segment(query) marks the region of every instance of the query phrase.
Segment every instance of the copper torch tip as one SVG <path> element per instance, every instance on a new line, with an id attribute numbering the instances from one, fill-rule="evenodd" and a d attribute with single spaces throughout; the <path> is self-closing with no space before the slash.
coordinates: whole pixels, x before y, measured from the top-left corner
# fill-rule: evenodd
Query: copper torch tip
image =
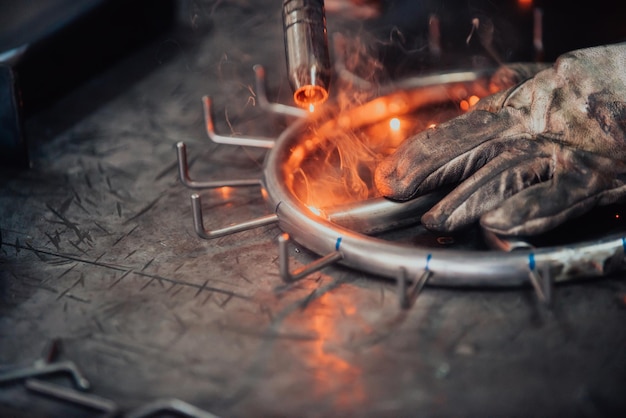
<path id="1" fill-rule="evenodd" d="M 301 87 L 294 92 L 294 100 L 297 105 L 304 108 L 310 108 L 311 105 L 316 106 L 320 105 L 327 100 L 328 96 L 328 91 L 324 87 L 317 85 L 306 85 Z"/>
<path id="2" fill-rule="evenodd" d="M 294 100 L 297 105 L 304 108 L 320 104 L 328 98 L 331 73 L 324 6 L 324 0 L 283 0 L 283 24 L 287 72 L 290 84 L 294 93 Z"/>

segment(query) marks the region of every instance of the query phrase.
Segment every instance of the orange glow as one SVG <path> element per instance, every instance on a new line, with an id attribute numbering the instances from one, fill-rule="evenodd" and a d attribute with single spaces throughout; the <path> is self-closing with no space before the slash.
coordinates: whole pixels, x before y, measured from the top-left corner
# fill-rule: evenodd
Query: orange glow
<path id="1" fill-rule="evenodd" d="M 472 89 L 454 87 L 445 93 L 446 99 L 445 107 L 429 109 L 430 102 L 437 104 L 442 92 L 437 88 L 414 91 L 404 91 L 366 101 L 354 100 L 355 95 L 347 93 L 338 97 L 346 99 L 345 104 L 340 100 L 336 109 L 332 105 L 324 110 L 337 110 L 334 117 L 311 120 L 312 126 L 290 147 L 290 154 L 283 167 L 286 185 L 298 199 L 316 215 L 324 217 L 326 212 L 339 205 L 353 203 L 381 196 L 373 181 L 375 169 L 381 160 L 395 151 L 405 139 L 427 129 L 435 128 L 438 123 L 457 116 L 470 109 L 487 91 L 482 88 Z M 317 105 L 309 100 L 305 107 L 311 111 Z M 460 108 L 457 102 L 464 98 Z"/>
<path id="2" fill-rule="evenodd" d="M 291 316 L 288 320 L 288 326 L 297 328 L 300 332 L 305 331 L 316 337 L 312 340 L 301 346 L 300 358 L 306 370 L 310 371 L 310 381 L 306 383 L 313 397 L 319 399 L 327 398 L 332 400 L 335 410 L 346 410 L 365 401 L 366 393 L 363 384 L 363 371 L 346 351 L 341 349 L 349 340 L 350 334 L 346 334 L 345 329 L 361 328 L 368 325 L 360 323 L 362 318 L 353 316 L 346 316 L 346 311 L 356 310 L 352 292 L 343 292 L 339 290 L 323 294 L 309 304 L 304 312 L 298 316 Z"/>
<path id="3" fill-rule="evenodd" d="M 620 218 L 620 214 L 615 214 L 615 219 L 619 219 Z"/>
<path id="4" fill-rule="evenodd" d="M 531 7 L 533 3 L 533 0 L 518 0 L 518 4 L 520 7 L 525 9 Z"/>
<path id="5" fill-rule="evenodd" d="M 400 120 L 399 119 L 394 117 L 395 118 L 390 119 L 389 124 L 391 130 L 396 131 L 396 132 L 400 130 L 401 124 Z"/>
<path id="6" fill-rule="evenodd" d="M 477 104 L 480 99 L 477 95 L 472 95 L 466 100 L 461 100 L 460 104 L 459 105 L 460 109 L 464 112 L 468 111 L 471 107 Z"/>
<path id="7" fill-rule="evenodd" d="M 294 94 L 294 101 L 299 107 L 306 108 L 311 104 L 320 104 L 327 100 L 328 96 L 328 91 L 324 87 L 316 85 L 306 85 L 299 88 Z"/>
<path id="8" fill-rule="evenodd" d="M 385 114 L 387 111 L 387 105 L 386 100 L 383 99 L 379 99 L 374 101 L 374 108 L 377 115 Z"/>
<path id="9" fill-rule="evenodd" d="M 292 150 L 292 156 L 291 154 L 292 159 L 298 163 L 299 164 L 305 156 L 306 152 L 303 146 L 299 146 Z"/>
<path id="10" fill-rule="evenodd" d="M 351 316 L 356 314 L 357 313 L 357 309 L 355 305 L 349 305 L 345 307 L 344 311 L 347 316 Z"/>
<path id="11" fill-rule="evenodd" d="M 224 186 L 225 187 L 220 187 L 218 190 L 224 200 L 230 197 L 232 193 L 233 189 L 232 187 Z"/>
<path id="12" fill-rule="evenodd" d="M 312 113 L 315 111 L 315 107 L 313 103 L 312 103 L 310 104 L 309 105 L 309 112 Z"/>
<path id="13" fill-rule="evenodd" d="M 321 217 L 323 214 L 323 212 L 318 208 L 308 205 L 310 206 L 307 206 L 310 211 L 316 215 Z"/>

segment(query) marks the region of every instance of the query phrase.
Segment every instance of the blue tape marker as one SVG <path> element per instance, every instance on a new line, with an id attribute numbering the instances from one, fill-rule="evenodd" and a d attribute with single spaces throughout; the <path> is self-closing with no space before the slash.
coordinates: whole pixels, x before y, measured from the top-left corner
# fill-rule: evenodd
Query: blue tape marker
<path id="1" fill-rule="evenodd" d="M 534 253 L 530 253 L 529 256 L 529 267 L 531 271 L 535 269 L 535 258 Z"/>
<path id="2" fill-rule="evenodd" d="M 432 258 L 432 254 L 429 253 L 426 258 L 426 260 L 425 271 L 428 272 L 429 270 L 429 265 L 430 261 Z"/>
<path id="3" fill-rule="evenodd" d="M 342 237 L 340 237 L 336 240 L 335 249 L 337 251 L 338 251 L 340 247 L 342 239 Z"/>
<path id="4" fill-rule="evenodd" d="M 626 254 L 626 237 L 622 237 L 622 242 L 623 250 Z"/>

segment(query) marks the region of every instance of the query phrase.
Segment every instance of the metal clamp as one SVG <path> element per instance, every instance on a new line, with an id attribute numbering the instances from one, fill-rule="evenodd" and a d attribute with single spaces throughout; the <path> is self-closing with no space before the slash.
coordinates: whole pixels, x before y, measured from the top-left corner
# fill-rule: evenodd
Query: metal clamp
<path id="1" fill-rule="evenodd" d="M 204 111 L 205 126 L 208 137 L 214 142 L 221 144 L 245 146 L 270 149 L 274 146 L 275 140 L 270 138 L 252 137 L 248 137 L 240 136 L 234 137 L 219 135 L 216 132 L 212 112 L 211 100 L 209 96 L 203 96 L 202 100 Z"/>
<path id="2" fill-rule="evenodd" d="M 253 68 L 255 75 L 255 79 L 257 94 L 257 100 L 261 108 L 265 109 L 273 113 L 300 118 L 307 116 L 307 111 L 301 108 L 278 103 L 269 102 L 266 91 L 265 80 L 265 70 L 263 66 L 257 64 Z"/>
<path id="3" fill-rule="evenodd" d="M 553 302 L 554 284 L 554 279 L 550 267 L 551 267 L 549 263 L 543 263 L 538 266 L 536 262 L 534 253 L 530 253 L 528 261 L 529 267 L 529 279 L 533 287 L 538 298 L 546 307 L 550 308 Z"/>
<path id="4" fill-rule="evenodd" d="M 222 228 L 213 230 L 208 230 L 204 227 L 204 223 L 202 209 L 201 198 L 199 194 L 193 194 L 191 197 L 191 201 L 194 226 L 196 232 L 202 239 L 211 239 L 220 237 L 274 223 L 278 222 L 278 215 L 274 214 L 268 215 Z"/>
<path id="5" fill-rule="evenodd" d="M 397 286 L 396 288 L 400 309 L 407 309 L 414 305 L 418 297 L 421 293 L 427 282 L 431 278 L 433 274 L 427 267 L 418 279 L 413 281 L 410 287 L 408 287 L 408 282 L 407 271 L 404 267 L 400 267 L 396 280 Z"/>
<path id="6" fill-rule="evenodd" d="M 194 225 L 194 229 L 199 236 L 204 239 L 211 239 L 277 222 L 278 218 L 275 214 L 223 228 L 215 230 L 207 230 L 204 226 L 201 199 L 200 195 L 196 193 L 191 196 L 191 201 Z M 261 186 L 263 182 L 259 179 L 224 180 L 216 181 L 198 181 L 192 180 L 189 174 L 189 167 L 187 158 L 186 145 L 182 142 L 178 142 L 176 146 L 177 152 L 179 179 L 184 185 L 192 189 L 209 189 L 223 187 L 232 187 Z"/>
<path id="7" fill-rule="evenodd" d="M 185 143 L 181 141 L 176 144 L 178 166 L 179 178 L 182 184 L 191 189 L 208 189 L 224 187 L 234 187 L 257 186 L 261 186 L 261 180 L 259 179 L 222 180 L 216 181 L 196 181 L 191 179 L 189 172 L 189 168 Z"/>
<path id="8" fill-rule="evenodd" d="M 279 269 L 282 280 L 286 283 L 290 283 L 301 279 L 307 276 L 341 260 L 343 258 L 343 254 L 338 250 L 332 252 L 315 261 L 308 264 L 297 269 L 293 272 L 290 272 L 289 267 L 289 259 L 287 245 L 290 236 L 286 233 L 282 233 L 278 238 L 279 250 Z"/>

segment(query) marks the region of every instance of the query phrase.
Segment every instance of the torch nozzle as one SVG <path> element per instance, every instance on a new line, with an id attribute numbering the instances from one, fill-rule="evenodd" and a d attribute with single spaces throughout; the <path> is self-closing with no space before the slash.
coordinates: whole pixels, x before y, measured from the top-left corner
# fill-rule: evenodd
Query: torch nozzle
<path id="1" fill-rule="evenodd" d="M 287 70 L 290 84 L 294 92 L 294 102 L 301 107 L 315 106 L 325 101 L 328 97 L 331 69 L 329 54 L 324 6 L 324 0 L 283 0 L 283 25 Z"/>

